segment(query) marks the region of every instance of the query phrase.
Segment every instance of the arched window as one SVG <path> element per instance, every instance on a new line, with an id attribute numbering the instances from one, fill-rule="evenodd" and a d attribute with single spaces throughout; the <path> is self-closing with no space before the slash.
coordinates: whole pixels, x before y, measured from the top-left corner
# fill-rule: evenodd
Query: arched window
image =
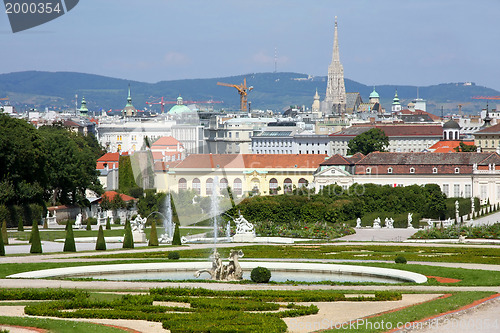
<path id="1" fill-rule="evenodd" d="M 192 182 L 192 187 L 196 194 L 200 195 L 201 191 L 201 183 L 199 178 L 194 178 Z"/>
<path id="2" fill-rule="evenodd" d="M 391 167 L 390 167 L 387 169 L 387 173 L 390 174 L 394 173 L 393 172 L 393 168 Z"/>
<path id="3" fill-rule="evenodd" d="M 308 185 L 308 181 L 305 179 L 304 178 L 300 178 L 298 184 L 299 184 L 299 188 L 302 187 L 306 187 Z"/>
<path id="4" fill-rule="evenodd" d="M 221 178 L 220 183 L 220 185 L 219 186 L 221 191 L 225 189 L 227 189 L 228 185 L 228 180 L 225 178 Z"/>
<path id="5" fill-rule="evenodd" d="M 234 195 L 238 196 L 242 195 L 242 183 L 241 179 L 237 178 L 234 180 L 233 187 L 233 191 Z"/>
<path id="6" fill-rule="evenodd" d="M 284 181 L 284 192 L 285 194 L 293 192 L 292 191 L 292 180 L 290 178 L 286 178 Z"/>
<path id="7" fill-rule="evenodd" d="M 206 195 L 212 195 L 213 189 L 213 180 L 212 178 L 208 178 L 206 181 L 206 187 L 205 192 L 206 190 Z"/>
<path id="8" fill-rule="evenodd" d="M 276 178 L 271 178 L 269 182 L 269 193 L 272 195 L 277 194 L 278 190 L 278 182 Z"/>
<path id="9" fill-rule="evenodd" d="M 415 173 L 415 168 L 411 167 L 410 169 L 410 173 L 413 173 L 411 174 Z"/>
<path id="10" fill-rule="evenodd" d="M 181 190 L 187 190 L 187 182 L 185 178 L 180 178 L 178 182 L 178 189 Z"/>

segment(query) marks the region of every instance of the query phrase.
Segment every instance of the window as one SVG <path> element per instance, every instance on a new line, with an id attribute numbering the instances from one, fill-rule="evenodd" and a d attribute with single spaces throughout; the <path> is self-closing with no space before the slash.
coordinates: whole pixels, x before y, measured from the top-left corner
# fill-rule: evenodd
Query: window
<path id="1" fill-rule="evenodd" d="M 454 170 L 455 174 L 456 174 L 460 173 L 460 169 L 459 168 L 455 168 L 455 172 Z"/>
<path id="2" fill-rule="evenodd" d="M 443 184 L 442 186 L 442 190 L 444 194 L 448 197 L 449 195 L 449 184 Z"/>
<path id="3" fill-rule="evenodd" d="M 292 180 L 290 178 L 286 178 L 284 181 L 284 193 L 287 194 L 291 193 L 292 191 Z"/>
<path id="4" fill-rule="evenodd" d="M 387 169 L 387 173 L 390 174 L 394 173 L 393 172 L 393 168 L 391 167 L 390 167 Z"/>
<path id="5" fill-rule="evenodd" d="M 200 195 L 201 191 L 201 183 L 199 178 L 194 178 L 192 182 L 192 187 L 196 194 Z"/>
<path id="6" fill-rule="evenodd" d="M 239 132 L 236 132 L 235 135 L 236 138 L 239 138 Z"/>
<path id="7" fill-rule="evenodd" d="M 219 184 L 220 190 L 227 189 L 228 185 L 228 180 L 226 178 L 222 178 L 220 181 L 220 186 Z"/>
<path id="8" fill-rule="evenodd" d="M 454 184 L 454 197 L 460 197 L 460 184 Z"/>
<path id="9" fill-rule="evenodd" d="M 410 173 L 413 173 L 411 174 L 415 173 L 415 168 L 411 167 L 410 169 Z"/>
<path id="10" fill-rule="evenodd" d="M 472 191 L 471 184 L 466 184 L 465 187 L 465 197 L 468 198 L 472 197 Z"/>
<path id="11" fill-rule="evenodd" d="M 206 187 L 205 192 L 206 190 L 206 195 L 212 195 L 213 189 L 213 180 L 212 178 L 208 178 L 206 181 Z"/>
<path id="12" fill-rule="evenodd" d="M 237 177 L 234 181 L 233 186 L 233 193 L 238 196 L 242 195 L 242 181 L 238 178 Z"/>
<path id="13" fill-rule="evenodd" d="M 178 189 L 181 190 L 187 190 L 187 182 L 185 178 L 180 178 L 178 182 Z"/>
<path id="14" fill-rule="evenodd" d="M 365 169 L 365 173 L 367 174 L 371 174 L 371 169 L 372 168 L 368 167 Z"/>
<path id="15" fill-rule="evenodd" d="M 299 188 L 302 187 L 306 187 L 308 185 L 308 181 L 305 179 L 304 178 L 300 178 L 298 184 L 299 184 Z"/>
<path id="16" fill-rule="evenodd" d="M 278 190 L 277 191 L 278 186 L 278 182 L 276 178 L 271 178 L 269 182 L 269 193 L 272 195 L 277 194 Z"/>
<path id="17" fill-rule="evenodd" d="M 481 185 L 480 188 L 480 196 L 481 200 L 485 203 L 487 199 L 487 185 Z"/>
<path id="18" fill-rule="evenodd" d="M 432 174 L 437 174 L 438 172 L 438 170 L 435 166 L 432 171 L 434 173 Z"/>

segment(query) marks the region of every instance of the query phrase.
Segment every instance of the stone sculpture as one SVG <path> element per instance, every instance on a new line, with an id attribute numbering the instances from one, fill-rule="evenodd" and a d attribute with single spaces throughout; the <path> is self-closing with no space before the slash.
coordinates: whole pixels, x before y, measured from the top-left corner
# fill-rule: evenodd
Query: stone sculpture
<path id="1" fill-rule="evenodd" d="M 381 222 L 380 218 L 378 217 L 374 220 L 373 224 L 373 228 L 381 228 L 380 224 Z"/>
<path id="2" fill-rule="evenodd" d="M 362 222 L 360 218 L 358 217 L 356 221 L 356 227 L 354 228 L 362 228 L 361 223 Z"/>
<path id="3" fill-rule="evenodd" d="M 228 258 L 229 262 L 227 265 L 224 265 L 220 256 L 216 248 L 214 251 L 210 258 L 212 259 L 212 265 L 211 269 L 204 269 L 200 270 L 195 273 L 195 277 L 199 277 L 203 273 L 209 273 L 212 280 L 231 281 L 241 280 L 243 277 L 243 272 L 239 263 L 238 259 L 244 256 L 243 250 L 231 250 Z"/>

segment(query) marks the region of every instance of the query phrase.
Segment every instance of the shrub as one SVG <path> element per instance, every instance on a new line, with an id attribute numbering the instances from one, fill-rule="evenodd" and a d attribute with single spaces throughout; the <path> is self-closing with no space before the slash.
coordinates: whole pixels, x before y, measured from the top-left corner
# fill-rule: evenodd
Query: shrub
<path id="1" fill-rule="evenodd" d="M 96 243 L 96 247 L 95 249 L 99 251 L 100 250 L 106 250 L 106 245 L 102 225 L 99 226 L 99 227 L 97 239 Z"/>
<path id="2" fill-rule="evenodd" d="M 177 222 L 175 225 L 174 235 L 173 236 L 172 245 L 182 245 L 181 240 L 179 226 Z"/>
<path id="3" fill-rule="evenodd" d="M 171 260 L 178 260 L 180 258 L 180 254 L 177 252 L 169 252 L 168 255 L 168 259 Z"/>
<path id="4" fill-rule="evenodd" d="M 400 264 L 406 264 L 407 262 L 406 258 L 404 256 L 400 255 L 398 255 L 395 259 L 395 263 Z"/>
<path id="5" fill-rule="evenodd" d="M 269 269 L 262 267 L 258 266 L 251 271 L 251 279 L 253 282 L 260 283 L 268 283 L 271 277 L 271 273 Z"/>
<path id="6" fill-rule="evenodd" d="M 42 253 L 42 248 L 39 231 L 38 227 L 38 223 L 35 221 L 33 221 L 33 224 L 30 238 L 31 240 L 31 244 L 30 253 L 34 254 L 37 253 Z"/>
<path id="7" fill-rule="evenodd" d="M 148 246 L 157 246 L 159 245 L 158 240 L 156 224 L 156 221 L 153 221 L 151 226 L 150 235 L 149 239 Z"/>
<path id="8" fill-rule="evenodd" d="M 121 221 L 122 220 L 118 217 L 114 218 L 114 224 L 119 225 L 120 225 Z"/>
<path id="9" fill-rule="evenodd" d="M 90 219 L 87 219 L 86 228 L 87 231 L 91 231 L 92 230 L 91 226 L 91 222 Z"/>
<path id="10" fill-rule="evenodd" d="M 64 245 L 63 252 L 76 252 L 76 247 L 74 237 L 73 229 L 71 224 L 67 224 L 66 231 L 66 237 Z"/>
<path id="11" fill-rule="evenodd" d="M 110 218 L 108 216 L 106 219 L 106 230 L 111 230 Z"/>

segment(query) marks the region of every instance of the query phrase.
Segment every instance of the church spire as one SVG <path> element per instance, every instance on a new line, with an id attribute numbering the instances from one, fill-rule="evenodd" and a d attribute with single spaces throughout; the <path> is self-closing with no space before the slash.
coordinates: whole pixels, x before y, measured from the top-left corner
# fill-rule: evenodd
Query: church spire
<path id="1" fill-rule="evenodd" d="M 335 62 L 340 62 L 339 50 L 338 39 L 338 29 L 337 16 L 335 16 L 334 38 L 333 50 L 332 57 L 332 63 Z"/>
<path id="2" fill-rule="evenodd" d="M 343 114 L 346 110 L 346 95 L 345 88 L 343 67 L 340 61 L 338 39 L 338 30 L 337 17 L 335 17 L 334 38 L 333 46 L 332 61 L 328 69 L 328 76 L 327 89 L 324 102 L 323 101 L 322 111 L 326 114 Z"/>

